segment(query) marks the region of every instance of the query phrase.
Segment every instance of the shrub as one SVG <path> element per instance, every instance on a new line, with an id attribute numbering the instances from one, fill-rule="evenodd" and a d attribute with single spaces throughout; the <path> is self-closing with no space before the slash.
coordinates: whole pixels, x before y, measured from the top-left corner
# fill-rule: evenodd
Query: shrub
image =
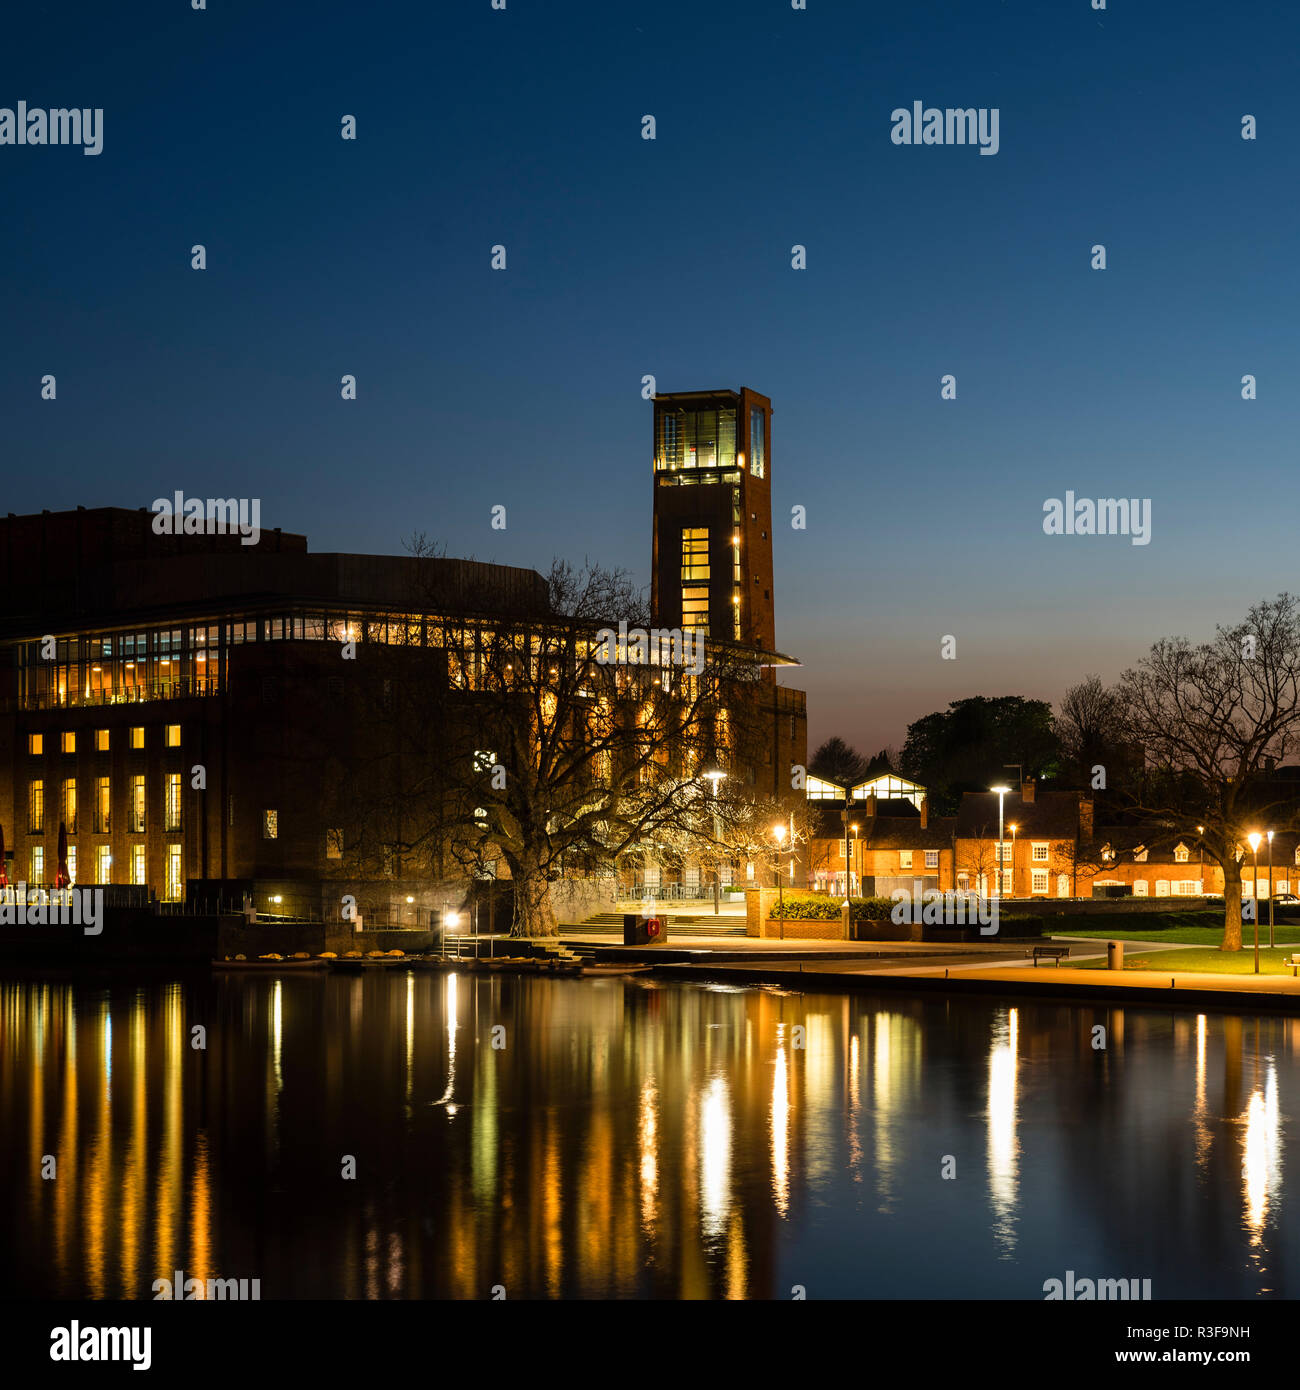
<path id="1" fill-rule="evenodd" d="M 843 900 L 837 896 L 828 894 L 792 894 L 785 894 L 784 903 L 773 903 L 770 916 L 776 919 L 818 921 L 833 921 L 839 919 Z M 850 919 L 854 922 L 888 919 L 894 904 L 892 899 L 884 897 L 850 899 Z"/>

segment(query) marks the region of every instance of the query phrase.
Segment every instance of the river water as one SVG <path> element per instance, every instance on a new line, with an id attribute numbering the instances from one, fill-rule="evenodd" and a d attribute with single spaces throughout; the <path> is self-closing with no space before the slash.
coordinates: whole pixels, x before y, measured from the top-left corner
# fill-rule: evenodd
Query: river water
<path id="1" fill-rule="evenodd" d="M 1043 1298 L 1048 1279 L 1149 1279 L 1154 1299 L 1300 1297 L 1300 1220 L 1287 1219 L 1287 1178 L 1295 1189 L 1300 1018 L 864 995 L 829 995 L 648 980 L 576 980 L 405 972 L 380 975 L 0 977 L 0 1191 L 8 1249 L 0 1294 L 152 1299 L 156 1279 L 257 1278 L 261 1298 Z"/>

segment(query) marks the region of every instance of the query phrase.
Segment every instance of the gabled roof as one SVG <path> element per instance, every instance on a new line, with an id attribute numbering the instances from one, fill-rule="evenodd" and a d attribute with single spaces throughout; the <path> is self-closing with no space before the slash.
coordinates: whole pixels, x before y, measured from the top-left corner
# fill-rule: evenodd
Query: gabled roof
<path id="1" fill-rule="evenodd" d="M 1079 827 L 1079 807 L 1086 794 L 1072 791 L 1048 791 L 1038 790 L 1033 803 L 1025 802 L 1019 792 L 1005 796 L 1003 812 L 1004 835 L 1011 839 L 1010 825 L 1015 823 L 1017 839 L 1075 838 Z M 964 794 L 956 819 L 958 838 L 996 840 L 999 821 L 998 794 L 990 792 Z"/>

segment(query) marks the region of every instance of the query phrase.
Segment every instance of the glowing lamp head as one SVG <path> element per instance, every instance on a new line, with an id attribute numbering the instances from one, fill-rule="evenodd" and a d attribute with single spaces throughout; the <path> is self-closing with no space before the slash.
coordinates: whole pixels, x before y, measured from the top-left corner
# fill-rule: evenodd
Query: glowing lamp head
<path id="1" fill-rule="evenodd" d="M 989 789 L 992 793 L 1003 795 L 1009 794 L 1011 790 L 1010 787 L 1003 785 L 997 785 L 999 786 L 994 786 Z"/>
<path id="2" fill-rule="evenodd" d="M 1262 837 L 1258 832 L 1251 832 L 1247 837 L 1248 842 L 1253 852 L 1257 850 Z"/>
<path id="3" fill-rule="evenodd" d="M 459 915 L 455 910 L 445 913 L 444 922 L 447 927 L 454 927 L 458 925 L 459 921 Z"/>
<path id="4" fill-rule="evenodd" d="M 773 827 L 773 835 L 779 845 L 783 844 L 786 834 L 786 828 L 783 824 L 778 824 Z"/>

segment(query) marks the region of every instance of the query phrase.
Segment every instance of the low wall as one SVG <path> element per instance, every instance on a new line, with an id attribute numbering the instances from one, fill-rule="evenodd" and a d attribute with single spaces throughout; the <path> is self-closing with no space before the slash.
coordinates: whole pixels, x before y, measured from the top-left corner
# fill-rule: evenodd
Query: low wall
<path id="1" fill-rule="evenodd" d="M 87 936 L 81 926 L 0 926 L 0 961 L 53 963 L 72 967 L 116 960 L 204 963 L 223 956 L 310 953 L 400 949 L 412 953 L 436 948 L 437 936 L 428 930 L 379 929 L 356 932 L 344 924 L 302 923 L 248 925 L 241 915 L 210 916 L 156 915 L 150 911 L 105 909 L 99 934 Z"/>
<path id="2" fill-rule="evenodd" d="M 840 920 L 824 921 L 768 917 L 764 924 L 765 930 L 755 934 L 768 939 L 805 940 L 843 940 L 843 929 Z"/>

